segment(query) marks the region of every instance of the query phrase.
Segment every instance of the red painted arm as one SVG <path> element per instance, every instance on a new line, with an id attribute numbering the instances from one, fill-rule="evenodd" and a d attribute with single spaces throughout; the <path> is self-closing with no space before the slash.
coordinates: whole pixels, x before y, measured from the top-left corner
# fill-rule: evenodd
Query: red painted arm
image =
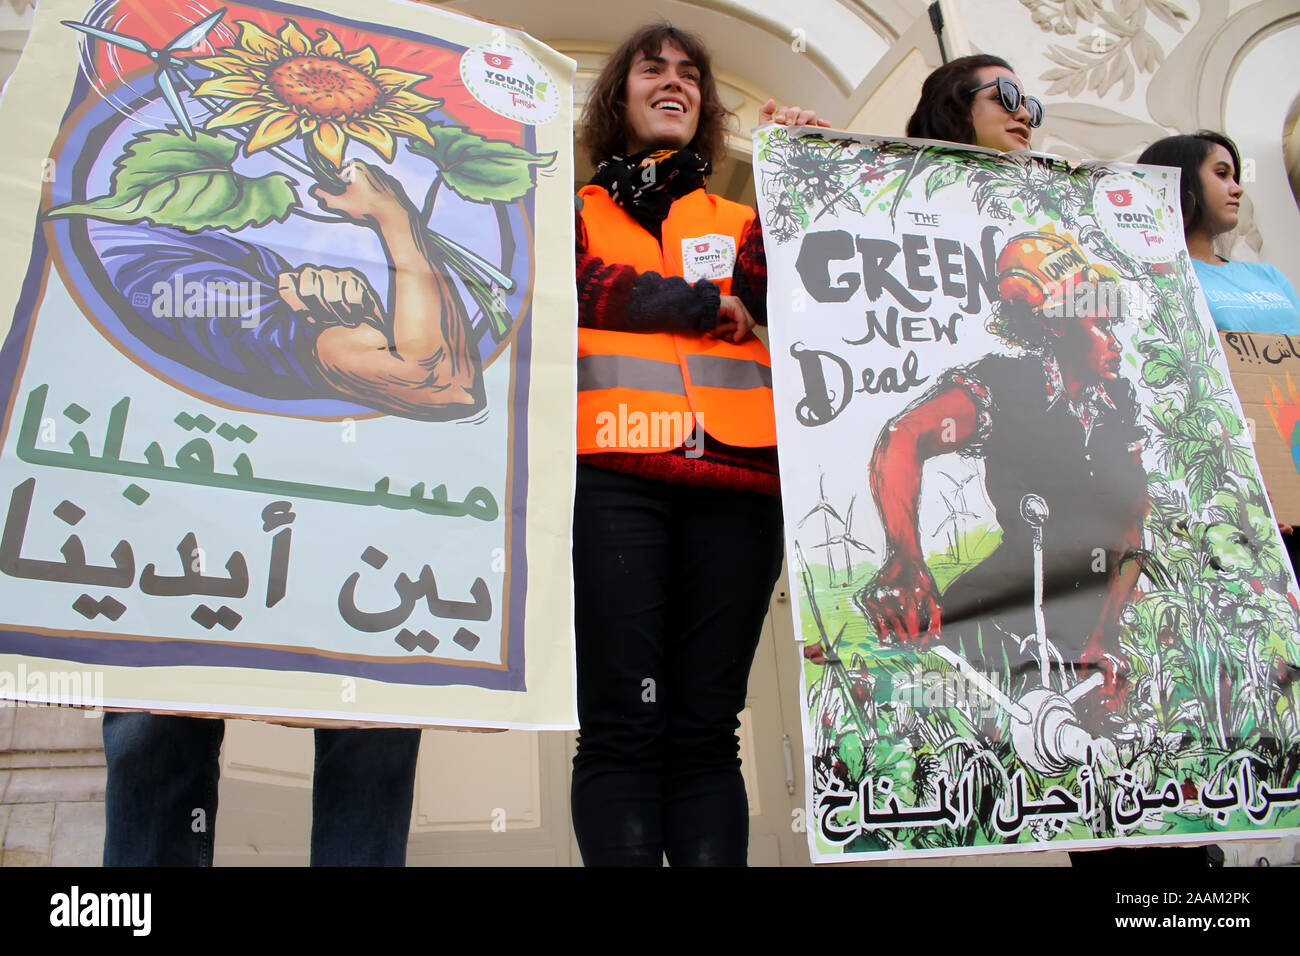
<path id="1" fill-rule="evenodd" d="M 881 434 L 870 462 L 870 486 L 886 532 L 887 556 L 879 574 L 858 596 L 857 604 L 885 642 L 897 639 L 908 642 L 919 639 L 923 645 L 937 637 L 941 623 L 938 590 L 924 562 L 918 524 L 918 504 L 924 460 L 960 448 L 976 433 L 979 417 L 974 400 L 964 388 L 952 384 L 893 420 Z"/>

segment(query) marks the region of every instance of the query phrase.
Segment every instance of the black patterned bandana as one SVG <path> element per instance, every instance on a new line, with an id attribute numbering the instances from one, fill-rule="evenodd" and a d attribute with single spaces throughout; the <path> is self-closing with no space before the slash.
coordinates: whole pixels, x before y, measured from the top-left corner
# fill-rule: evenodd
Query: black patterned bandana
<path id="1" fill-rule="evenodd" d="M 631 156 L 615 155 L 600 164 L 591 180 L 592 184 L 600 186 L 644 228 L 657 235 L 674 201 L 704 185 L 706 177 L 712 173 L 711 164 L 693 152 L 686 150 L 659 149 L 640 152 Z"/>

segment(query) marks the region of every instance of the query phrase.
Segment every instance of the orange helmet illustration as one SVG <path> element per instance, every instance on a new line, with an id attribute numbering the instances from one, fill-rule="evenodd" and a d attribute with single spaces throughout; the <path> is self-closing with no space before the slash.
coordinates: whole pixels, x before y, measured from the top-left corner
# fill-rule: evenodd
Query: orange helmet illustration
<path id="1" fill-rule="evenodd" d="M 1021 234 L 1009 239 L 997 260 L 998 291 L 1004 301 L 1020 300 L 1036 312 L 1051 302 L 1062 302 L 1076 283 L 1095 283 L 1111 275 L 1108 269 L 1090 263 L 1084 251 L 1072 237 L 1059 235 L 1049 230 Z"/>

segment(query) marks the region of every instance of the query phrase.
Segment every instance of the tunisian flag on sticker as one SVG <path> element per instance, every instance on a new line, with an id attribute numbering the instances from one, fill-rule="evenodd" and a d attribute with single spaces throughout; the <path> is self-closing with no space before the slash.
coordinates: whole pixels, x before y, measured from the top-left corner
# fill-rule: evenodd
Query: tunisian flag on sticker
<path id="1" fill-rule="evenodd" d="M 1107 194 L 1112 204 L 1118 207 L 1124 207 L 1130 205 L 1132 198 L 1132 194 L 1130 190 L 1126 189 L 1120 190 L 1106 190 Z"/>
<path id="2" fill-rule="evenodd" d="M 485 62 L 490 66 L 501 69 L 506 69 L 510 67 L 512 63 L 512 58 L 495 53 L 485 52 L 484 57 Z"/>

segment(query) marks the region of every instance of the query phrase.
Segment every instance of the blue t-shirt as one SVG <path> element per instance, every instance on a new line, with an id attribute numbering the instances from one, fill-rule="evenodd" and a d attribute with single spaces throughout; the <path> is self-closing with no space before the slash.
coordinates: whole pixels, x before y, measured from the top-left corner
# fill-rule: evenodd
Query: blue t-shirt
<path id="1" fill-rule="evenodd" d="M 1215 324 L 1219 330 L 1291 334 L 1300 334 L 1300 298 L 1286 277 L 1275 267 L 1259 263 L 1229 262 L 1215 265 L 1192 258 L 1192 263 L 1205 294 Z"/>

